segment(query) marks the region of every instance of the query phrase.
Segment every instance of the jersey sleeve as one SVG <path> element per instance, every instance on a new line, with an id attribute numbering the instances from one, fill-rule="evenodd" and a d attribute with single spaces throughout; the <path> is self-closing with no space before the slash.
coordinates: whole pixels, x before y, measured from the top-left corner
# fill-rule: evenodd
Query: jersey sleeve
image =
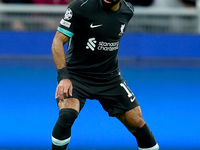
<path id="1" fill-rule="evenodd" d="M 134 9 L 133 5 L 129 2 L 125 2 L 128 4 L 127 5 L 132 12 L 134 16 Z"/>
<path id="2" fill-rule="evenodd" d="M 134 15 L 134 9 L 133 5 L 129 2 L 127 2 L 125 1 L 126 6 L 128 7 L 132 14 L 131 17 Z"/>
<path id="3" fill-rule="evenodd" d="M 74 34 L 77 28 L 81 21 L 81 2 L 78 0 L 74 0 L 74 1 L 70 3 L 70 4 L 66 10 L 64 17 L 64 18 L 61 19 L 60 24 L 57 29 L 58 31 L 71 38 Z"/>

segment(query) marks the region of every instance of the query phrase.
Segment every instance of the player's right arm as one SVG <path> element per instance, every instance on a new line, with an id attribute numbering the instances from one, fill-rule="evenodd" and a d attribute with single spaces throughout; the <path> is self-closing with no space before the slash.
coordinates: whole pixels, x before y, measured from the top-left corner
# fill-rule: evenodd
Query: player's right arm
<path id="1" fill-rule="evenodd" d="M 57 31 L 53 40 L 52 48 L 52 52 L 55 65 L 57 70 L 61 69 L 65 67 L 66 67 L 66 63 L 65 56 L 64 47 L 65 43 L 69 40 L 69 37 L 61 33 L 62 32 Z"/>
<path id="2" fill-rule="evenodd" d="M 66 62 L 65 55 L 64 46 L 67 41 L 69 41 L 69 37 L 65 35 L 58 31 L 57 31 L 53 40 L 52 48 L 52 52 L 55 65 L 58 72 L 64 68 L 66 68 Z M 66 97 L 72 96 L 72 91 L 73 87 L 71 81 L 68 79 L 64 77 L 59 83 L 57 86 L 55 94 L 55 97 L 58 98 L 59 96 L 59 100 L 63 101 L 65 96 Z"/>
<path id="3" fill-rule="evenodd" d="M 57 99 L 59 96 L 59 100 L 64 100 L 64 97 L 68 97 L 72 96 L 72 89 L 73 87 L 71 81 L 69 80 L 69 76 L 68 72 L 66 68 L 66 60 L 65 56 L 64 47 L 65 43 L 69 41 L 70 38 L 72 38 L 75 32 L 78 27 L 77 25 L 81 22 L 82 11 L 80 10 L 83 2 L 78 0 L 73 0 L 75 1 L 71 2 L 67 9 L 63 19 L 60 21 L 60 25 L 58 26 L 56 34 L 54 38 L 52 46 L 52 50 L 54 61 L 56 68 L 58 71 L 58 80 L 60 81 L 56 89 L 55 96 Z"/>

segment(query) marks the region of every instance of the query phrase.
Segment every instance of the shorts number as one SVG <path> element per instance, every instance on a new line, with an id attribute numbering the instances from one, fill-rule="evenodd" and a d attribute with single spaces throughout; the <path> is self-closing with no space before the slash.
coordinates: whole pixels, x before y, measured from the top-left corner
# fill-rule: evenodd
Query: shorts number
<path id="1" fill-rule="evenodd" d="M 120 86 L 124 88 L 127 93 L 129 98 L 133 96 L 133 94 L 125 83 L 120 83 Z"/>

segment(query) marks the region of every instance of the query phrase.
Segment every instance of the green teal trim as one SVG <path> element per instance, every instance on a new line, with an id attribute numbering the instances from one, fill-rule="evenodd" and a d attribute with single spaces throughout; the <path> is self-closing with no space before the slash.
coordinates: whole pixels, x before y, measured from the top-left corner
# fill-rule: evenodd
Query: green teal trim
<path id="1" fill-rule="evenodd" d="M 123 0 L 125 3 L 133 13 L 134 15 L 134 10 L 130 5 L 129 6 L 125 0 Z"/>
<path id="2" fill-rule="evenodd" d="M 85 2 L 81 4 L 81 7 L 89 1 L 87 0 Z"/>
<path id="3" fill-rule="evenodd" d="M 53 144 L 57 146 L 63 146 L 68 144 L 69 142 L 68 140 L 67 142 L 60 144 L 62 143 L 57 143 L 53 141 L 52 142 Z"/>
<path id="4" fill-rule="evenodd" d="M 63 146 L 68 144 L 69 143 L 71 138 L 69 137 L 68 139 L 64 140 L 58 140 L 53 137 L 52 138 L 52 143 L 57 146 Z"/>
<path id="5" fill-rule="evenodd" d="M 60 27 L 58 27 L 57 30 L 71 38 L 71 37 L 75 34 L 71 32 Z"/>

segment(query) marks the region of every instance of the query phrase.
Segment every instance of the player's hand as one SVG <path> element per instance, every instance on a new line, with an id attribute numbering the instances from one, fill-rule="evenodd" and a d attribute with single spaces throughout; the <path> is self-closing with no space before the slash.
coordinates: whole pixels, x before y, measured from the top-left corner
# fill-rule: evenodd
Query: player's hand
<path id="1" fill-rule="evenodd" d="M 59 98 L 59 100 L 63 101 L 64 99 L 64 97 L 68 97 L 72 96 L 72 88 L 73 90 L 72 82 L 68 79 L 65 79 L 61 80 L 57 86 L 55 94 L 55 98 Z"/>

